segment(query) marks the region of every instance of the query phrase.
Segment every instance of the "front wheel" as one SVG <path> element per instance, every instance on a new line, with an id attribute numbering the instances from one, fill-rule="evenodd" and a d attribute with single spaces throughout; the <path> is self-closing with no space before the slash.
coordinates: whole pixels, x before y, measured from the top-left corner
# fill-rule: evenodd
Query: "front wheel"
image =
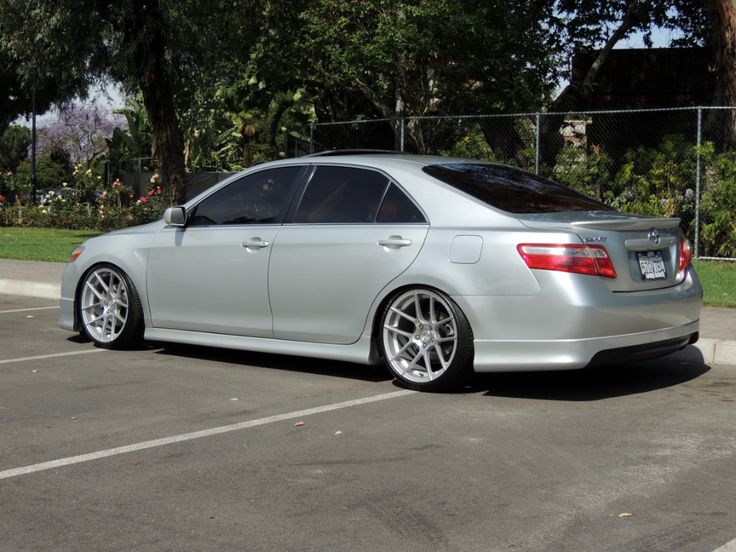
<path id="1" fill-rule="evenodd" d="M 97 265 L 85 275 L 80 291 L 79 314 L 84 334 L 98 346 L 111 349 L 120 349 L 134 346 L 142 340 L 143 330 L 143 315 L 139 297 L 131 281 L 123 271 L 112 265 Z"/>
<path id="2" fill-rule="evenodd" d="M 440 292 L 425 288 L 414 288 L 399 293 L 390 300 L 382 313 L 380 347 L 385 363 L 398 380 L 406 387 L 417 390 L 437 391 L 460 385 L 470 372 L 473 355 L 473 339 L 469 323 L 463 313 L 451 299 Z"/>

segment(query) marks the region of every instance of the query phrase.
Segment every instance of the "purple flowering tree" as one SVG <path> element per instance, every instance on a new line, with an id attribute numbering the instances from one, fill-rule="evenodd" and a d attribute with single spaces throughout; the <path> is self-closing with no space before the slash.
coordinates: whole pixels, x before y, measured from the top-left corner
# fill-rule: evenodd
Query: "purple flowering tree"
<path id="1" fill-rule="evenodd" d="M 37 148 L 37 155 L 42 156 L 57 150 L 62 150 L 67 153 L 74 164 L 81 164 L 87 167 L 101 155 L 107 151 L 107 140 L 111 137 L 116 127 L 126 131 L 127 127 L 125 118 L 121 115 L 113 114 L 109 109 L 94 105 L 90 106 L 74 104 L 60 112 L 57 119 L 38 129 Z"/>

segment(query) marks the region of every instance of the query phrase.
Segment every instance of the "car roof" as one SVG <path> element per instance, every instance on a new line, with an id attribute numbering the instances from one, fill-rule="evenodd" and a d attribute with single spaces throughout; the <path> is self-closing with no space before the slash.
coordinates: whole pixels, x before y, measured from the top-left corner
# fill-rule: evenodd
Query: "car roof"
<path id="1" fill-rule="evenodd" d="M 265 163 L 263 167 L 295 164 L 344 165 L 348 164 L 380 168 L 399 168 L 416 170 L 428 165 L 455 163 L 478 163 L 489 164 L 485 161 L 433 155 L 421 155 L 402 152 L 375 150 L 330 150 L 332 151 Z"/>

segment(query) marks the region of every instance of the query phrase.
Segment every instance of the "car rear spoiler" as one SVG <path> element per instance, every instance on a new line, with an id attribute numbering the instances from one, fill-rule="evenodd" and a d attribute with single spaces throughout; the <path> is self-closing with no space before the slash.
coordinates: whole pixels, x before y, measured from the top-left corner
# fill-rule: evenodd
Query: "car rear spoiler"
<path id="1" fill-rule="evenodd" d="M 679 226 L 680 222 L 680 218 L 673 217 L 669 218 L 659 218 L 654 217 L 642 219 L 629 219 L 587 220 L 571 222 L 570 224 L 575 227 L 587 228 L 605 230 L 647 230 L 655 227 L 659 229 L 675 228 Z"/>

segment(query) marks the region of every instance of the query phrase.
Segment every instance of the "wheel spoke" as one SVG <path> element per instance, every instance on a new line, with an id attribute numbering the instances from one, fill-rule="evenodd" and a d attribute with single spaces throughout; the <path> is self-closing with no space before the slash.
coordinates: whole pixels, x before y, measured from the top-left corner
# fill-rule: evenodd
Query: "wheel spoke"
<path id="1" fill-rule="evenodd" d="M 100 276 L 98 272 L 95 272 L 94 275 L 97 280 L 104 290 L 109 293 L 109 285 L 105 283 L 101 276 Z"/>
<path id="2" fill-rule="evenodd" d="M 105 316 L 105 314 L 104 312 L 97 316 L 96 316 L 88 321 L 88 324 L 92 324 L 96 322 Z"/>
<path id="3" fill-rule="evenodd" d="M 424 350 L 423 355 L 427 376 L 430 381 L 434 379 L 432 370 L 431 365 L 431 361 L 430 356 L 428 350 Z"/>
<path id="4" fill-rule="evenodd" d="M 415 356 L 414 356 L 409 364 L 404 371 L 405 372 L 409 371 L 410 370 L 415 366 L 417 362 L 423 355 L 423 351 L 420 349 Z"/>
<path id="5" fill-rule="evenodd" d="M 394 361 L 402 356 L 408 349 L 412 344 L 412 342 L 411 341 L 407 341 L 391 359 L 391 361 Z"/>
<path id="6" fill-rule="evenodd" d="M 419 295 L 419 294 L 416 290 L 414 294 L 415 313 L 417 320 L 422 321 L 423 321 L 423 318 L 420 304 Z"/>
<path id="7" fill-rule="evenodd" d="M 455 336 L 448 336 L 450 337 L 439 338 L 435 341 L 438 343 L 445 343 L 455 341 Z"/>
<path id="8" fill-rule="evenodd" d="M 109 341 L 106 337 L 109 319 L 109 314 L 110 313 L 106 312 L 102 314 L 102 319 L 99 325 L 100 337 L 102 341 Z"/>
<path id="9" fill-rule="evenodd" d="M 411 332 L 407 332 L 399 329 L 399 328 L 392 326 L 388 324 L 384 324 L 384 328 L 390 331 L 405 337 L 411 338 L 412 334 Z"/>
<path id="10" fill-rule="evenodd" d="M 91 282 L 87 281 L 86 286 L 98 299 L 103 300 L 103 296 L 96 288 Z"/>
<path id="11" fill-rule="evenodd" d="M 406 319 L 415 324 L 419 322 L 418 318 L 412 317 L 403 311 L 395 307 L 391 307 L 391 311 Z"/>
<path id="12" fill-rule="evenodd" d="M 430 309 L 429 318 L 429 323 L 434 325 L 435 321 L 435 298 L 432 296 L 430 296 L 429 305 Z"/>
<path id="13" fill-rule="evenodd" d="M 444 359 L 444 354 L 441 347 L 435 347 L 435 350 L 438 358 L 442 367 L 443 371 L 447 369 L 449 365 L 448 361 Z"/>

